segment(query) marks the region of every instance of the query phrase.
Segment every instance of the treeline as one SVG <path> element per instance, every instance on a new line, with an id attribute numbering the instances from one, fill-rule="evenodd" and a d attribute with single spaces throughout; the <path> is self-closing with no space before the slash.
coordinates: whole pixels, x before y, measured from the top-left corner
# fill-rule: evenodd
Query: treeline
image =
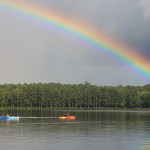
<path id="1" fill-rule="evenodd" d="M 149 84 L 144 86 L 115 86 L 117 87 L 109 86 L 100 86 L 92 85 L 86 82 L 85 84 L 67 84 L 53 83 L 21 84 L 6 84 L 0 85 L 0 107 L 31 107 L 29 108 L 36 107 L 48 107 L 52 108 L 57 107 L 61 107 L 66 108 L 64 107 L 73 108 L 99 108 L 103 107 L 116 108 L 150 108 L 150 86 Z"/>

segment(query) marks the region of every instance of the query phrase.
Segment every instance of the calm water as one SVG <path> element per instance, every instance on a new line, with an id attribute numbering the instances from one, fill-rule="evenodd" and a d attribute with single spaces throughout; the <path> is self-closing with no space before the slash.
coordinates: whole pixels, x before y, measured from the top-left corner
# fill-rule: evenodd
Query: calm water
<path id="1" fill-rule="evenodd" d="M 18 121 L 10 121 L 8 122 L 4 121 L 0 121 L 0 150 L 60 150 L 122 150 L 144 150 L 144 147 L 150 145 L 150 111 L 69 111 L 71 114 L 76 116 L 76 120 L 72 121 L 60 120 L 57 118 L 41 119 L 43 118 L 36 119 L 26 118 L 28 119 L 23 118 Z M 9 111 L 10 114 L 16 116 L 28 117 L 32 116 L 55 117 L 62 115 L 66 112 L 64 111 L 54 111 L 44 110 L 42 111 Z M 7 113 L 4 111 L 0 111 L 1 115 L 5 115 Z"/>

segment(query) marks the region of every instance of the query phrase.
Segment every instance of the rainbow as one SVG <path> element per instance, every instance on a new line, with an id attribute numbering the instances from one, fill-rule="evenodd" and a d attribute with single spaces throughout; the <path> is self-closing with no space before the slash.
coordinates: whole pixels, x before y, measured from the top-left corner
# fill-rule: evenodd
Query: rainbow
<path id="1" fill-rule="evenodd" d="M 4 0 L 0 2 L 0 12 L 4 12 L 8 13 L 12 15 L 13 14 L 34 20 L 36 22 L 46 26 L 51 29 L 59 32 L 64 33 L 74 38 L 87 45 L 87 46 L 97 50 L 111 58 L 112 58 L 122 64 L 123 64 L 133 72 L 142 78 L 147 82 L 150 82 L 150 62 L 145 58 L 141 56 L 134 50 L 124 46 L 121 44 L 110 39 L 98 31 L 88 26 L 84 26 L 84 28 L 83 29 L 82 24 L 80 24 L 58 13 L 49 11 L 32 5 L 28 3 L 25 3 L 13 1 L 8 1 Z"/>

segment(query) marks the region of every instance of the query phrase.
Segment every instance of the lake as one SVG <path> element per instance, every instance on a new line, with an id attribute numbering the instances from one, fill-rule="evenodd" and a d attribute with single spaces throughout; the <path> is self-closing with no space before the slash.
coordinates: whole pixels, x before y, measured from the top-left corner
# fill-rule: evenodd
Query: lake
<path id="1" fill-rule="evenodd" d="M 0 121 L 0 150 L 63 150 L 149 150 L 150 140 L 150 111 L 110 111 L 97 111 L 73 111 L 69 110 L 69 113 L 76 116 L 76 120 L 59 120 L 57 117 L 63 115 L 66 111 L 58 110 L 56 111 L 46 110 L 31 110 L 25 111 L 26 110 L 10 111 L 9 112 L 12 116 L 33 117 L 55 117 L 57 118 L 22 118 L 18 121 Z M 1 115 L 4 115 L 8 112 L 4 111 L 0 111 Z"/>

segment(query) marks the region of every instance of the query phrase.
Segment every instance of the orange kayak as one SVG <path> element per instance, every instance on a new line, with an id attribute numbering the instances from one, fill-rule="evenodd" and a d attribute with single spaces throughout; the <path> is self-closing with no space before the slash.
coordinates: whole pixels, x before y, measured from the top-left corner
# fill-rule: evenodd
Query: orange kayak
<path id="1" fill-rule="evenodd" d="M 75 120 L 75 116 L 60 116 L 59 119 L 64 119 L 71 120 Z"/>

